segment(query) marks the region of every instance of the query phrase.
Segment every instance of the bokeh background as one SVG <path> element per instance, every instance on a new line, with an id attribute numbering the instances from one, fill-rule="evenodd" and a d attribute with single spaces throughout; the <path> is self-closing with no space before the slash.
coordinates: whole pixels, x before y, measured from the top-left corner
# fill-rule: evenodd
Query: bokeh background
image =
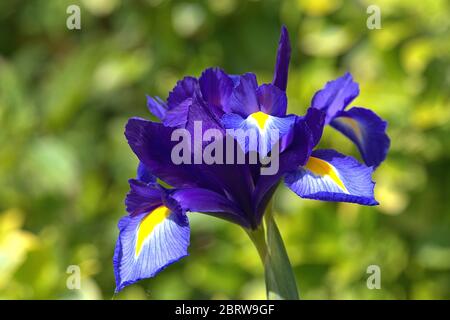
<path id="1" fill-rule="evenodd" d="M 129 148 L 123 134 L 125 123 L 130 116 L 151 117 L 146 108 L 145 93 L 165 98 L 178 79 L 186 75 L 198 76 L 208 66 L 220 66 L 230 73 L 256 72 L 260 82 L 271 80 L 280 27 L 284 22 L 290 31 L 293 49 L 288 88 L 289 112 L 301 114 L 307 109 L 312 95 L 328 81 L 350 70 L 361 86 L 361 94 L 353 104 L 371 108 L 388 121 L 392 145 L 387 160 L 376 172 L 376 195 L 381 205 L 376 208 L 302 200 L 282 186 L 276 194 L 276 217 L 295 271 L 302 299 L 450 299 L 450 70 L 449 3 L 445 0 L 413 1 L 409 0 L 359 1 L 329 0 L 242 1 L 238 0 L 180 1 L 147 0 L 133 1 L 106 0 L 66 1 L 0 1 L 0 298 L 5 299 L 216 299 L 265 298 L 263 271 L 255 249 L 239 227 L 201 214 L 191 214 L 191 237 L 190 256 L 171 266 L 156 277 L 131 286 L 114 296 L 114 278 L 111 259 L 118 231 L 115 223 L 125 213 L 123 200 L 128 188 L 127 179 L 134 176 L 137 160 Z M 359 157 L 353 145 L 331 129 L 327 129 L 321 145 Z M 366 287 L 367 267 L 373 264 L 381 267 L 381 290 L 370 290 Z M 381 8 L 381 30 L 368 30 L 366 7 L 375 3 Z M 81 30 L 68 30 L 66 9 L 72 3 L 81 7 Z M 68 265 L 81 266 L 81 290 L 68 290 L 66 285 Z"/>

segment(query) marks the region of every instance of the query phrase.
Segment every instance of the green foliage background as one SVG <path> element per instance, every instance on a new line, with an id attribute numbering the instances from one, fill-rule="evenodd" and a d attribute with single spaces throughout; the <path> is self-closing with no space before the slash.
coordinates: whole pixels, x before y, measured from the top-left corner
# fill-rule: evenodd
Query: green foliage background
<path id="1" fill-rule="evenodd" d="M 203 2 L 150 0 L 130 1 L 109 0 L 63 1 L 0 1 L 0 298 L 75 299 L 113 299 L 114 277 L 111 260 L 117 233 L 116 222 L 125 214 L 123 200 L 128 188 L 127 179 L 134 176 L 137 162 L 123 135 L 125 123 L 130 116 L 152 117 L 147 112 L 145 94 L 166 96 L 177 80 L 186 75 L 198 76 L 205 67 L 220 66 L 230 73 L 256 72 L 260 82 L 271 80 L 280 27 L 283 22 L 290 30 L 293 49 L 288 88 L 289 112 L 303 114 L 313 94 L 329 80 L 350 70 L 360 84 L 361 92 L 354 105 L 369 107 L 388 120 L 392 146 L 387 160 L 376 172 L 376 195 L 381 205 L 375 208 L 302 200 L 283 187 L 275 194 L 276 217 L 295 271 L 302 299 L 450 299 L 450 208 L 449 3 L 444 0 L 411 1 L 407 0 L 377 1 L 307 0 L 263 1 L 213 0 Z M 131 286 L 114 297 L 118 299 L 265 298 L 263 271 L 255 249 L 240 228 L 217 219 L 192 213 L 190 256 L 171 266 L 156 277 Z M 352 144 L 331 129 L 327 129 L 321 144 L 358 157 Z M 366 27 L 367 7 L 375 3 L 381 8 L 382 30 L 370 30 Z M 81 30 L 67 30 L 66 9 L 70 3 L 81 7 Z M 367 266 L 380 265 L 382 289 L 370 291 L 366 286 Z M 80 265 L 82 278 L 81 290 L 67 290 L 68 265 Z"/>

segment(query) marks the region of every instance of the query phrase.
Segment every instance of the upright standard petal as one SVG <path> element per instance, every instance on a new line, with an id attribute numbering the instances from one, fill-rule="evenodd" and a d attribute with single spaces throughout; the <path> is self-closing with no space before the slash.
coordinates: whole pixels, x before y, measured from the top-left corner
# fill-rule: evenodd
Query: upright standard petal
<path id="1" fill-rule="evenodd" d="M 331 126 L 345 135 L 356 144 L 366 165 L 376 168 L 386 157 L 390 144 L 390 140 L 386 133 L 387 123 L 372 111 L 368 109 L 358 107 L 354 107 L 349 110 L 338 113 L 335 119 L 331 122 Z"/>
<path id="2" fill-rule="evenodd" d="M 202 136 L 205 131 L 209 129 L 215 129 L 220 131 L 224 130 L 220 123 L 220 117 L 211 110 L 206 104 L 199 93 L 195 93 L 193 97 L 192 103 L 189 107 L 188 116 L 188 120 L 184 126 L 191 134 L 194 138 L 194 134 L 195 123 L 201 123 L 202 132 Z"/>
<path id="3" fill-rule="evenodd" d="M 189 224 L 187 218 L 184 214 L 175 212 L 164 206 L 160 206 L 152 211 L 134 216 L 125 216 L 120 220 L 118 225 L 120 233 L 116 246 L 113 259 L 114 269 L 116 280 L 116 292 L 120 291 L 126 286 L 146 278 L 152 277 L 169 265 L 188 255 L 187 248 L 189 244 Z"/>
<path id="4" fill-rule="evenodd" d="M 194 93 L 199 90 L 199 86 L 197 78 L 192 77 L 188 76 L 180 80 L 169 94 L 167 101 L 168 107 L 169 109 L 173 109 L 177 105 L 181 103 L 185 100 L 192 97 Z"/>
<path id="5" fill-rule="evenodd" d="M 194 131 L 196 123 L 201 127 L 200 140 L 204 132 L 209 129 L 224 130 L 220 124 L 220 115 L 216 112 L 207 106 L 206 102 L 203 99 L 199 90 L 194 92 L 192 96 L 188 98 L 167 112 L 164 122 L 164 125 L 170 127 L 183 128 L 188 130 L 194 140 L 195 133 Z"/>
<path id="6" fill-rule="evenodd" d="M 286 115 L 287 105 L 287 98 L 286 93 L 277 87 L 273 85 L 269 84 L 263 84 L 257 88 L 257 94 L 258 104 L 260 108 L 260 111 L 273 116 L 282 117 Z"/>
<path id="7" fill-rule="evenodd" d="M 161 99 L 158 97 L 152 97 L 147 95 L 147 106 L 150 112 L 155 116 L 161 121 L 163 120 L 167 111 L 168 107 L 166 103 Z"/>
<path id="8" fill-rule="evenodd" d="M 193 98 L 189 97 L 177 104 L 167 111 L 163 120 L 164 126 L 177 128 L 181 128 L 185 127 L 188 120 L 189 110 L 193 102 Z"/>
<path id="9" fill-rule="evenodd" d="M 231 95 L 224 109 L 225 113 L 233 113 L 238 114 L 243 117 L 246 117 L 251 114 L 259 111 L 258 102 L 256 92 L 258 86 L 255 74 L 251 73 L 247 73 L 239 76 L 239 82 L 235 86 Z"/>
<path id="10" fill-rule="evenodd" d="M 315 150 L 304 166 L 300 167 L 295 171 L 285 176 L 285 184 L 294 192 L 301 197 L 311 199 L 327 201 L 331 201 L 350 202 L 365 205 L 377 205 L 378 203 L 374 198 L 373 190 L 374 188 L 374 183 L 371 179 L 373 169 L 360 163 L 352 157 L 345 156 L 333 150 Z"/>
<path id="11" fill-rule="evenodd" d="M 219 117 L 224 113 L 223 109 L 225 105 L 226 105 L 231 94 L 234 86 L 233 80 L 222 69 L 218 68 L 210 68 L 203 71 L 203 72 L 199 79 L 200 88 L 203 98 L 207 104 L 210 109 Z"/>
<path id="12" fill-rule="evenodd" d="M 168 106 L 168 110 L 165 115 L 163 122 L 165 126 L 174 127 L 184 127 L 188 120 L 189 111 L 194 99 L 194 95 L 201 91 L 197 79 L 193 77 L 186 77 L 181 80 L 177 82 L 176 86 L 174 88 L 169 94 L 167 101 Z"/>
<path id="13" fill-rule="evenodd" d="M 352 75 L 350 73 L 346 73 L 345 75 L 334 80 L 327 82 L 324 88 L 316 93 L 313 98 L 311 103 L 311 107 L 325 111 L 326 115 L 325 124 L 330 123 L 336 115 L 337 113 L 341 111 L 357 97 L 359 93 L 359 87 L 357 83 L 353 81 Z"/>
<path id="14" fill-rule="evenodd" d="M 291 48 L 290 44 L 289 35 L 286 27 L 282 26 L 277 53 L 276 63 L 275 68 L 273 81 L 272 83 L 280 89 L 286 92 L 287 85 L 289 64 L 291 52 Z"/>

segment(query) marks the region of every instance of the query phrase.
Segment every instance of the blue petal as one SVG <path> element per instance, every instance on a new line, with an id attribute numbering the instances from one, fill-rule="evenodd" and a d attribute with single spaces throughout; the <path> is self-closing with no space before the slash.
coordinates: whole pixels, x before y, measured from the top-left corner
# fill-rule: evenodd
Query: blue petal
<path id="1" fill-rule="evenodd" d="M 174 147 L 178 142 L 170 140 L 174 129 L 166 127 L 163 124 L 137 118 L 131 118 L 126 125 L 125 134 L 130 146 L 141 162 L 156 176 L 167 183 L 175 187 L 188 187 L 205 186 L 204 183 L 208 183 L 206 179 L 202 179 L 201 171 L 198 166 L 183 164 L 175 165 L 171 158 L 171 153 Z"/>
<path id="2" fill-rule="evenodd" d="M 130 178 L 129 182 L 130 186 L 130 190 L 126 197 L 125 202 L 127 212 L 131 215 L 136 215 L 141 213 L 148 212 L 163 204 L 162 203 L 162 195 L 161 188 L 157 184 L 151 183 L 148 184 L 144 182 Z"/>
<path id="3" fill-rule="evenodd" d="M 183 211 L 199 212 L 222 218 L 238 224 L 244 227 L 250 227 L 249 223 L 241 209 L 233 202 L 229 199 L 221 195 L 210 190 L 198 188 L 187 188 L 185 189 L 179 189 L 174 191 L 170 196 L 172 198 L 178 203 Z"/>
<path id="4" fill-rule="evenodd" d="M 242 75 L 232 75 L 230 74 L 229 76 L 233 82 L 233 87 L 235 87 L 239 84 L 241 76 Z"/>
<path id="5" fill-rule="evenodd" d="M 247 73 L 239 76 L 239 83 L 236 84 L 226 106 L 224 108 L 225 113 L 235 113 L 245 117 L 255 112 L 259 111 L 257 98 L 256 91 L 258 86 L 255 74 L 251 73 Z"/>
<path id="6" fill-rule="evenodd" d="M 313 146 L 313 136 L 304 118 L 297 117 L 292 132 L 292 141 L 287 148 L 279 155 L 279 167 L 278 172 L 274 175 L 261 175 L 257 181 L 253 195 L 253 199 L 254 211 L 256 215 L 256 222 L 260 222 L 265 211 L 266 206 L 282 177 L 287 173 L 292 171 L 305 164 L 311 153 Z"/>
<path id="7" fill-rule="evenodd" d="M 373 190 L 374 184 L 371 179 L 373 169 L 360 163 L 352 157 L 345 156 L 333 150 L 316 150 L 312 154 L 305 166 L 299 168 L 285 177 L 285 184 L 300 197 L 326 201 L 331 201 L 350 202 L 365 205 L 377 205 L 378 203 L 374 198 Z"/>
<path id="8" fill-rule="evenodd" d="M 187 99 L 192 97 L 196 91 L 199 91 L 199 86 L 198 81 L 196 78 L 188 76 L 177 82 L 176 86 L 173 89 L 169 94 L 169 96 L 167 100 L 168 108 L 172 109 Z"/>
<path id="9" fill-rule="evenodd" d="M 312 108 L 308 108 L 307 113 L 304 117 L 305 120 L 308 127 L 311 131 L 312 136 L 313 140 L 313 146 L 316 146 L 319 142 L 322 135 L 325 123 L 325 121 L 326 113 L 318 109 Z"/>
<path id="10" fill-rule="evenodd" d="M 386 157 L 390 144 L 390 140 L 386 133 L 387 122 L 382 119 L 372 111 L 364 108 L 354 107 L 349 110 L 338 113 L 336 118 L 331 122 L 331 126 L 341 132 L 357 145 L 358 148 L 365 163 L 369 166 L 377 167 Z"/>
<path id="11" fill-rule="evenodd" d="M 185 127 L 188 120 L 189 110 L 193 102 L 193 98 L 189 97 L 184 100 L 178 104 L 177 104 L 172 107 L 167 111 L 163 120 L 164 126 L 181 128 Z"/>
<path id="12" fill-rule="evenodd" d="M 253 151 L 260 153 L 262 156 L 266 156 L 272 149 L 275 144 L 279 142 L 281 138 L 287 135 L 292 129 L 295 122 L 296 116 L 292 115 L 281 117 L 270 116 L 261 112 L 257 112 L 250 115 L 245 119 L 236 114 L 224 114 L 222 121 L 223 126 L 227 129 L 235 129 L 234 136 L 240 145 L 240 146 L 246 153 Z M 258 122 L 259 113 L 266 121 Z M 245 134 L 240 137 L 239 139 L 240 134 Z"/>
<path id="13" fill-rule="evenodd" d="M 269 84 L 264 84 L 257 88 L 257 94 L 258 102 L 261 111 L 265 113 L 273 116 L 282 117 L 286 115 L 287 105 L 287 98 L 286 93 L 277 87 L 273 85 Z"/>
<path id="14" fill-rule="evenodd" d="M 209 129 L 215 129 L 221 131 L 223 130 L 219 120 L 219 113 L 214 113 L 212 109 L 208 107 L 206 103 L 201 96 L 199 91 L 193 93 L 192 97 L 188 98 L 167 112 L 164 121 L 164 125 L 170 127 L 174 127 L 187 129 L 191 135 L 192 139 L 192 143 L 194 143 L 195 133 L 194 129 L 196 122 L 201 125 L 201 138 L 204 132 Z"/>
<path id="15" fill-rule="evenodd" d="M 187 248 L 189 244 L 189 235 L 190 231 L 188 221 L 185 215 L 169 211 L 166 211 L 165 207 L 161 207 L 149 213 L 143 213 L 133 217 L 127 216 L 123 217 L 119 222 L 118 226 L 120 231 L 119 238 L 116 244 L 113 260 L 116 283 L 116 292 L 120 291 L 126 286 L 146 278 L 152 277 L 171 264 L 188 255 Z"/>
<path id="16" fill-rule="evenodd" d="M 286 90 L 288 77 L 288 71 L 291 52 L 291 48 L 290 44 L 289 35 L 286 27 L 283 25 L 281 32 L 277 53 L 276 63 L 273 81 L 272 83 L 280 89 L 284 91 Z"/>
<path id="17" fill-rule="evenodd" d="M 200 88 L 203 98 L 206 102 L 208 106 L 217 116 L 221 116 L 223 113 L 223 109 L 227 102 L 232 92 L 234 86 L 233 81 L 222 69 L 218 68 L 210 68 L 203 71 L 203 72 L 199 79 Z"/>
<path id="18" fill-rule="evenodd" d="M 200 92 L 200 88 L 197 79 L 193 77 L 186 77 L 177 82 L 177 83 L 173 90 L 169 94 L 169 96 L 167 100 L 168 108 L 163 122 L 165 126 L 176 127 L 183 127 L 187 124 L 190 107 L 193 104 L 194 96 Z"/>
<path id="19" fill-rule="evenodd" d="M 327 83 L 324 88 L 316 93 L 313 98 L 311 104 L 312 107 L 325 111 L 326 115 L 325 123 L 327 124 L 331 122 L 337 113 L 341 111 L 357 97 L 359 93 L 359 87 L 357 83 L 353 81 L 352 75 L 350 73 L 346 73 L 345 75 Z"/>
<path id="20" fill-rule="evenodd" d="M 160 120 L 162 121 L 164 118 L 168 108 L 167 104 L 158 97 L 153 98 L 153 97 L 147 95 L 147 106 L 150 112 Z"/>
<path id="21" fill-rule="evenodd" d="M 141 162 L 139 162 L 136 179 L 142 181 L 146 183 L 155 182 L 156 182 L 157 178 L 152 174 L 151 173 L 145 165 Z"/>
<path id="22" fill-rule="evenodd" d="M 133 118 L 128 121 L 125 132 L 128 142 L 130 146 L 137 156 L 149 169 L 155 176 L 174 187 L 181 188 L 196 187 L 209 189 L 220 194 L 226 194 L 236 202 L 243 211 L 248 212 L 251 205 L 252 178 L 248 164 L 235 164 L 231 165 L 227 164 L 190 164 L 184 163 L 178 164 L 174 164 L 171 157 L 171 153 L 174 147 L 179 142 L 171 141 L 172 132 L 176 129 L 166 127 L 160 123 L 153 122 L 142 119 Z M 240 176 L 240 180 L 235 178 Z M 225 143 L 225 140 L 220 143 Z"/>
<path id="23" fill-rule="evenodd" d="M 237 129 L 242 127 L 243 123 L 246 120 L 241 116 L 237 114 L 231 113 L 229 114 L 224 114 L 224 115 L 221 120 L 222 123 L 226 130 L 227 129 Z"/>

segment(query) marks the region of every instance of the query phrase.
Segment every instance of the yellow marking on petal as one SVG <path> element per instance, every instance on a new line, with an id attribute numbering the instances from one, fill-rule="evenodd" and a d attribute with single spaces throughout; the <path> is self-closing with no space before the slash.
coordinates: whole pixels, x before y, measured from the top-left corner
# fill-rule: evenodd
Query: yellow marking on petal
<path id="1" fill-rule="evenodd" d="M 362 141 L 363 137 L 361 129 L 357 121 L 349 117 L 341 117 L 336 119 L 336 121 L 338 121 L 351 128 L 354 132 L 356 136 L 359 141 Z"/>
<path id="2" fill-rule="evenodd" d="M 314 157 L 311 156 L 305 166 L 305 167 L 316 175 L 323 176 L 329 176 L 333 182 L 337 184 L 344 192 L 349 193 L 342 181 L 338 175 L 336 170 L 332 165 L 325 161 L 321 159 Z"/>
<path id="3" fill-rule="evenodd" d="M 260 128 L 260 129 L 264 129 L 266 123 L 269 117 L 269 115 L 263 112 L 259 111 L 250 115 L 257 123 Z"/>
<path id="4" fill-rule="evenodd" d="M 154 229 L 157 225 L 164 221 L 171 213 L 171 212 L 168 208 L 164 206 L 160 206 L 145 216 L 140 223 L 137 232 L 137 236 L 135 254 L 136 258 L 140 253 L 144 242 Z"/>

